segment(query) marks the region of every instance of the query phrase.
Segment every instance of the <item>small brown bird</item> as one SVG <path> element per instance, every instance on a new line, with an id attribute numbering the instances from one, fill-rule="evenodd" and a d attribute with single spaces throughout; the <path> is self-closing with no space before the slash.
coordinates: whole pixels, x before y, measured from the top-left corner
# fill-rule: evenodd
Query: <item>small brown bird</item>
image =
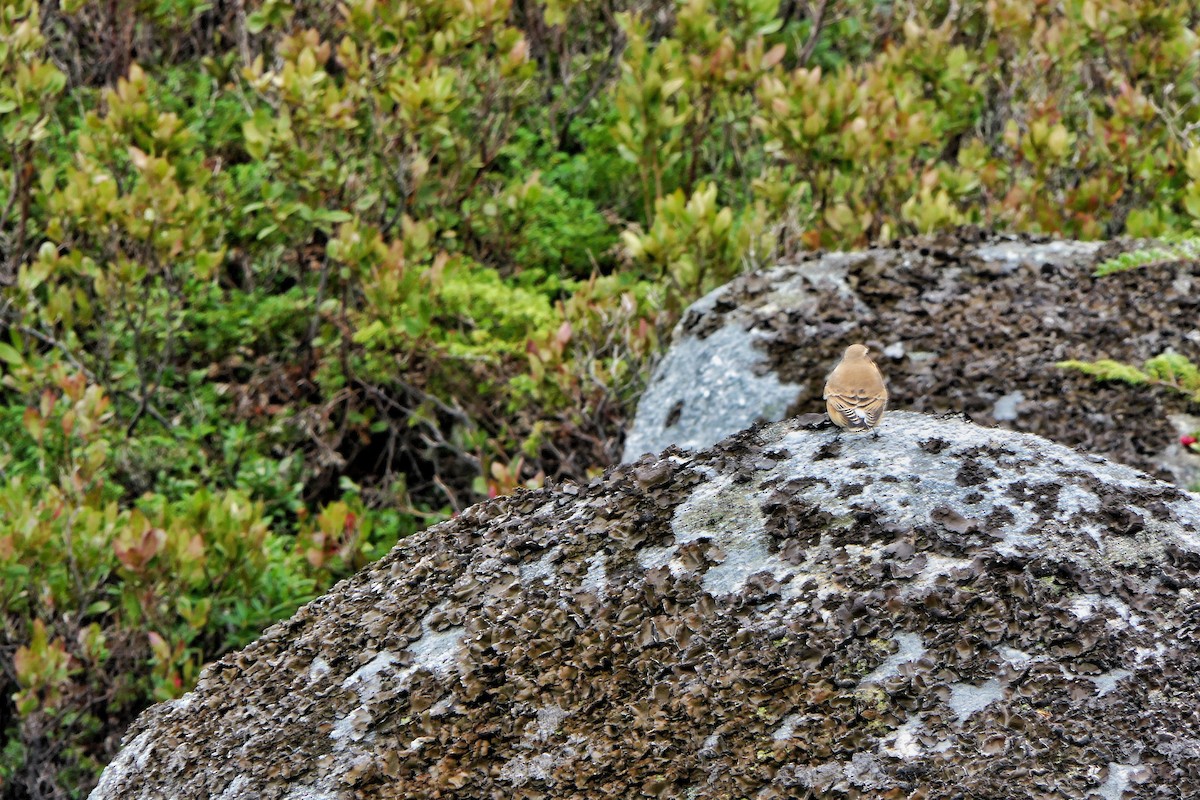
<path id="1" fill-rule="evenodd" d="M 828 376 L 824 389 L 824 397 L 830 419 L 839 427 L 850 432 L 864 432 L 879 424 L 885 412 L 888 396 L 882 375 L 872 360 L 867 356 L 868 348 L 861 344 L 853 344 L 847 348 L 841 360 Z"/>

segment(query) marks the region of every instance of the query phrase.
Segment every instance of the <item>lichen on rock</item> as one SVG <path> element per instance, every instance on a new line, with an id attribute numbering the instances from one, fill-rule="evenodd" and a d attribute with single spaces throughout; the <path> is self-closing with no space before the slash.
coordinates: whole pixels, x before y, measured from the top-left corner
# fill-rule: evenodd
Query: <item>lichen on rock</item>
<path id="1" fill-rule="evenodd" d="M 124 750 L 105 772 L 92 798 L 592 798 L 605 796 L 718 798 L 1191 797 L 1200 792 L 1200 720 L 1194 699 L 1200 666 L 1200 499 L 1133 470 L 1021 433 L 983 428 L 961 420 L 898 412 L 885 418 L 879 437 L 837 434 L 792 420 L 751 429 L 699 453 L 674 450 L 609 471 L 588 486 L 523 492 L 472 507 L 459 517 L 401 542 L 389 555 L 266 632 L 257 643 L 208 667 L 194 691 L 148 710 L 129 731 Z"/>
<path id="2" fill-rule="evenodd" d="M 1098 264 L 1132 243 L 1077 242 L 962 231 L 849 253 L 810 253 L 768 271 L 744 275 L 689 307 L 642 397 L 623 452 L 626 462 L 675 444 L 686 449 L 702 449 L 758 420 L 775 421 L 794 414 L 825 411 L 821 387 L 847 344 L 866 342 L 888 382 L 891 407 L 928 413 L 964 412 L 977 422 L 1034 433 L 1151 472 L 1188 488 L 1200 481 L 1200 457 L 1178 446 L 1178 436 L 1195 431 L 1187 397 L 1164 388 L 1097 382 L 1086 375 L 1054 366 L 1058 361 L 1108 358 L 1135 364 L 1196 339 L 1197 298 L 1191 288 L 1200 276 L 1200 264 L 1182 260 L 1100 278 L 1093 274 Z"/>

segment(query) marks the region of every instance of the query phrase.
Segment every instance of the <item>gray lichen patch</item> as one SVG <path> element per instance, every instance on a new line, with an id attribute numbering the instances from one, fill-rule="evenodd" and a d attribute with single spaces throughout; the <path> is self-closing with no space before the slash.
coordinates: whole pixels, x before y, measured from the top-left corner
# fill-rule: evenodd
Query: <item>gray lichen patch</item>
<path id="1" fill-rule="evenodd" d="M 566 765 L 583 756 L 586 749 L 586 740 L 579 736 L 571 736 L 567 742 L 558 741 L 555 736 L 562 728 L 568 712 L 556 704 L 550 704 L 536 709 L 517 746 L 517 754 L 500 766 L 499 779 L 517 788 L 535 782 L 553 788 L 556 783 L 556 773 L 566 772 Z"/>
<path id="2" fill-rule="evenodd" d="M 1062 241 L 1052 241 L 1031 244 L 1020 241 L 1003 241 L 995 244 L 980 247 L 975 250 L 976 255 L 984 260 L 1005 262 L 1014 266 L 1029 262 L 1044 263 L 1079 257 L 1092 257 L 1105 246 L 1100 242 Z"/>
<path id="3" fill-rule="evenodd" d="M 1027 435 L 899 411 L 888 417 L 878 439 L 812 430 L 795 421 L 756 428 L 690 456 L 677 450 L 609 471 L 585 488 L 526 492 L 475 506 L 456 518 L 400 543 L 389 555 L 274 627 L 249 648 L 211 665 L 186 699 L 152 708 L 129 730 L 127 747 L 107 770 L 93 797 L 106 798 L 400 798 L 791 797 L 1192 797 L 1200 793 L 1200 717 L 1195 713 L 1196 675 L 1200 675 L 1200 500 L 1142 474 Z"/>
<path id="4" fill-rule="evenodd" d="M 519 573 L 521 582 L 527 585 L 537 578 L 550 578 L 555 574 L 554 563 L 561 555 L 561 548 L 552 548 L 534 562 L 521 562 Z"/>
<path id="5" fill-rule="evenodd" d="M 793 738 L 797 724 L 801 718 L 800 714 L 794 713 L 784 717 L 779 726 L 772 734 L 772 739 L 778 741 L 782 741 Z M 710 736 L 710 740 L 715 744 L 717 738 L 715 734 Z"/>
<path id="6" fill-rule="evenodd" d="M 1120 681 L 1125 680 L 1133 675 L 1132 671 L 1125 669 L 1114 669 L 1101 674 L 1085 677 L 1095 685 L 1097 695 L 1104 695 L 1114 690 Z"/>
<path id="7" fill-rule="evenodd" d="M 1106 800 L 1122 800 L 1126 797 L 1125 793 L 1132 783 L 1143 783 L 1147 777 L 1147 770 L 1139 766 L 1112 762 L 1107 767 L 1107 778 L 1102 785 L 1097 788 L 1096 793 Z"/>
<path id="8" fill-rule="evenodd" d="M 397 674 L 401 681 L 420 671 L 427 671 L 436 675 L 443 675 L 451 671 L 460 653 L 464 633 L 462 627 L 449 627 L 439 631 L 430 628 L 430 623 L 427 619 L 422 621 L 422 636 L 409 644 L 408 651 L 412 657 L 412 662 Z"/>
<path id="9" fill-rule="evenodd" d="M 898 674 L 902 665 L 915 661 L 925 653 L 925 646 L 920 636 L 905 632 L 897 632 L 893 638 L 897 645 L 896 651 L 888 656 L 866 676 L 862 680 L 863 684 L 879 683 Z"/>
<path id="10" fill-rule="evenodd" d="M 600 551 L 587 558 L 587 570 L 579 587 L 581 591 L 590 593 L 601 599 L 605 597 L 607 590 L 606 557 L 604 552 Z"/>
<path id="11" fill-rule="evenodd" d="M 1019 414 L 1019 406 L 1025 399 L 1024 393 L 1020 391 L 1013 391 L 1002 396 L 995 401 L 992 410 L 992 415 L 995 420 L 1002 422 L 1010 422 L 1016 420 Z"/>
<path id="12" fill-rule="evenodd" d="M 233 780 L 229 786 L 216 800 L 239 800 L 245 796 L 246 792 L 250 789 L 251 783 L 250 779 L 244 776 L 239 776 Z"/>
<path id="13" fill-rule="evenodd" d="M 684 503 L 676 508 L 672 523 L 675 542 L 682 545 L 704 540 L 709 543 L 708 556 L 716 563 L 704 572 L 701 582 L 704 591 L 717 597 L 740 591 L 752 575 L 768 572 L 778 581 L 789 579 L 796 573 L 795 568 L 770 554 L 760 505 L 756 498 L 747 495 L 743 486 L 723 477 L 700 486 Z M 667 561 L 676 576 L 695 571 L 677 558 Z"/>
<path id="14" fill-rule="evenodd" d="M 154 752 L 156 736 L 150 731 L 144 731 L 134 736 L 126 735 L 122 749 L 104 771 L 91 795 L 98 798 L 121 796 L 122 787 L 129 782 L 129 776 L 140 774 L 146 769 Z"/>
<path id="15" fill-rule="evenodd" d="M 371 697 L 378 693 L 383 683 L 382 674 L 393 666 L 398 661 L 398 655 L 387 652 L 374 654 L 369 661 L 345 679 L 341 684 L 343 688 L 350 689 L 356 692 L 362 700 Z"/>
<path id="16" fill-rule="evenodd" d="M 629 462 L 646 452 L 661 450 L 659 431 L 669 430 L 672 442 L 691 449 L 706 447 L 714 441 L 743 429 L 760 420 L 781 419 L 800 394 L 800 387 L 783 382 L 766 370 L 767 355 L 754 345 L 754 337 L 737 326 L 718 329 L 703 340 L 692 338 L 681 339 L 665 358 L 639 404 L 640 411 L 626 439 L 624 461 Z M 712 418 L 713 402 L 717 397 L 722 405 L 718 421 Z"/>
<path id="17" fill-rule="evenodd" d="M 373 718 L 369 710 L 364 706 L 359 706 L 335 723 L 330 732 L 330 737 L 335 740 L 346 740 L 356 742 L 369 736 Z"/>
<path id="18" fill-rule="evenodd" d="M 974 685 L 966 683 L 956 683 L 949 686 L 950 696 L 947 702 L 956 717 L 958 723 L 963 723 L 971 716 L 977 712 L 981 711 L 991 704 L 1004 699 L 1005 695 L 999 680 L 992 679 L 978 685 Z"/>

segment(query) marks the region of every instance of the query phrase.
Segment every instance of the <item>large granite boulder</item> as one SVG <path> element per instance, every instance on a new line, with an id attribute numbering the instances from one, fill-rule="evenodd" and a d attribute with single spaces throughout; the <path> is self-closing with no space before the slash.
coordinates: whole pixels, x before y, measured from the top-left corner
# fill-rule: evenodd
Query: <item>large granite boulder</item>
<path id="1" fill-rule="evenodd" d="M 588 486 L 526 492 L 474 506 L 459 517 L 401 542 L 389 555 L 266 632 L 257 643 L 208 667 L 192 693 L 150 709 L 135 724 L 92 795 L 93 800 L 149 798 L 671 798 L 1188 798 L 1200 796 L 1200 498 L 1133 470 L 1026 434 L 900 411 L 885 418 L 879 435 L 837 435 L 819 420 L 793 420 L 743 432 L 704 452 L 673 451 L 610 471 Z"/>
<path id="2" fill-rule="evenodd" d="M 691 449 L 706 447 L 756 421 L 824 410 L 821 394 L 825 376 L 850 342 L 867 341 L 888 380 L 892 407 L 933 413 L 964 412 L 977 422 L 1031 432 L 1111 458 L 1189 487 L 1200 481 L 1200 458 L 1178 446 L 1178 436 L 1200 428 L 1198 410 L 1182 395 L 1166 390 L 1105 383 L 1054 366 L 1060 360 L 1110 358 L 1139 365 L 1169 348 L 1200 361 L 1200 264 L 1194 261 L 1167 263 L 1102 278 L 1093 277 L 1096 266 L 1126 245 L 990 236 L 964 231 L 954 236 L 916 239 L 861 252 L 814 255 L 770 271 L 741 277 L 697 302 L 683 315 L 672 344 L 641 400 L 623 452 L 625 462 L 674 444 Z"/>

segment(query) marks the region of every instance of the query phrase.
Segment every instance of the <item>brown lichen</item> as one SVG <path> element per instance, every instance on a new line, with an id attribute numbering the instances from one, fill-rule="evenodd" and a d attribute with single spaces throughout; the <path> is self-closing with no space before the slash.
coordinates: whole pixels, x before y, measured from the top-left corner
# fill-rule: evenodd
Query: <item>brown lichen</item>
<path id="1" fill-rule="evenodd" d="M 209 666 L 194 693 L 144 714 L 96 792 L 96 800 L 119 797 L 405 798 L 784 797 L 983 797 L 1194 796 L 1200 789 L 1194 676 L 1200 672 L 1200 502 L 1122 467 L 1097 462 L 1035 438 L 900 412 L 886 419 L 880 440 L 843 437 L 838 453 L 829 453 L 832 432 L 785 424 L 752 430 L 694 456 L 675 451 L 614 470 L 573 492 L 538 490 L 488 502 L 409 540 L 242 651 Z M 956 443 L 954 448 L 929 448 L 935 438 Z"/>

